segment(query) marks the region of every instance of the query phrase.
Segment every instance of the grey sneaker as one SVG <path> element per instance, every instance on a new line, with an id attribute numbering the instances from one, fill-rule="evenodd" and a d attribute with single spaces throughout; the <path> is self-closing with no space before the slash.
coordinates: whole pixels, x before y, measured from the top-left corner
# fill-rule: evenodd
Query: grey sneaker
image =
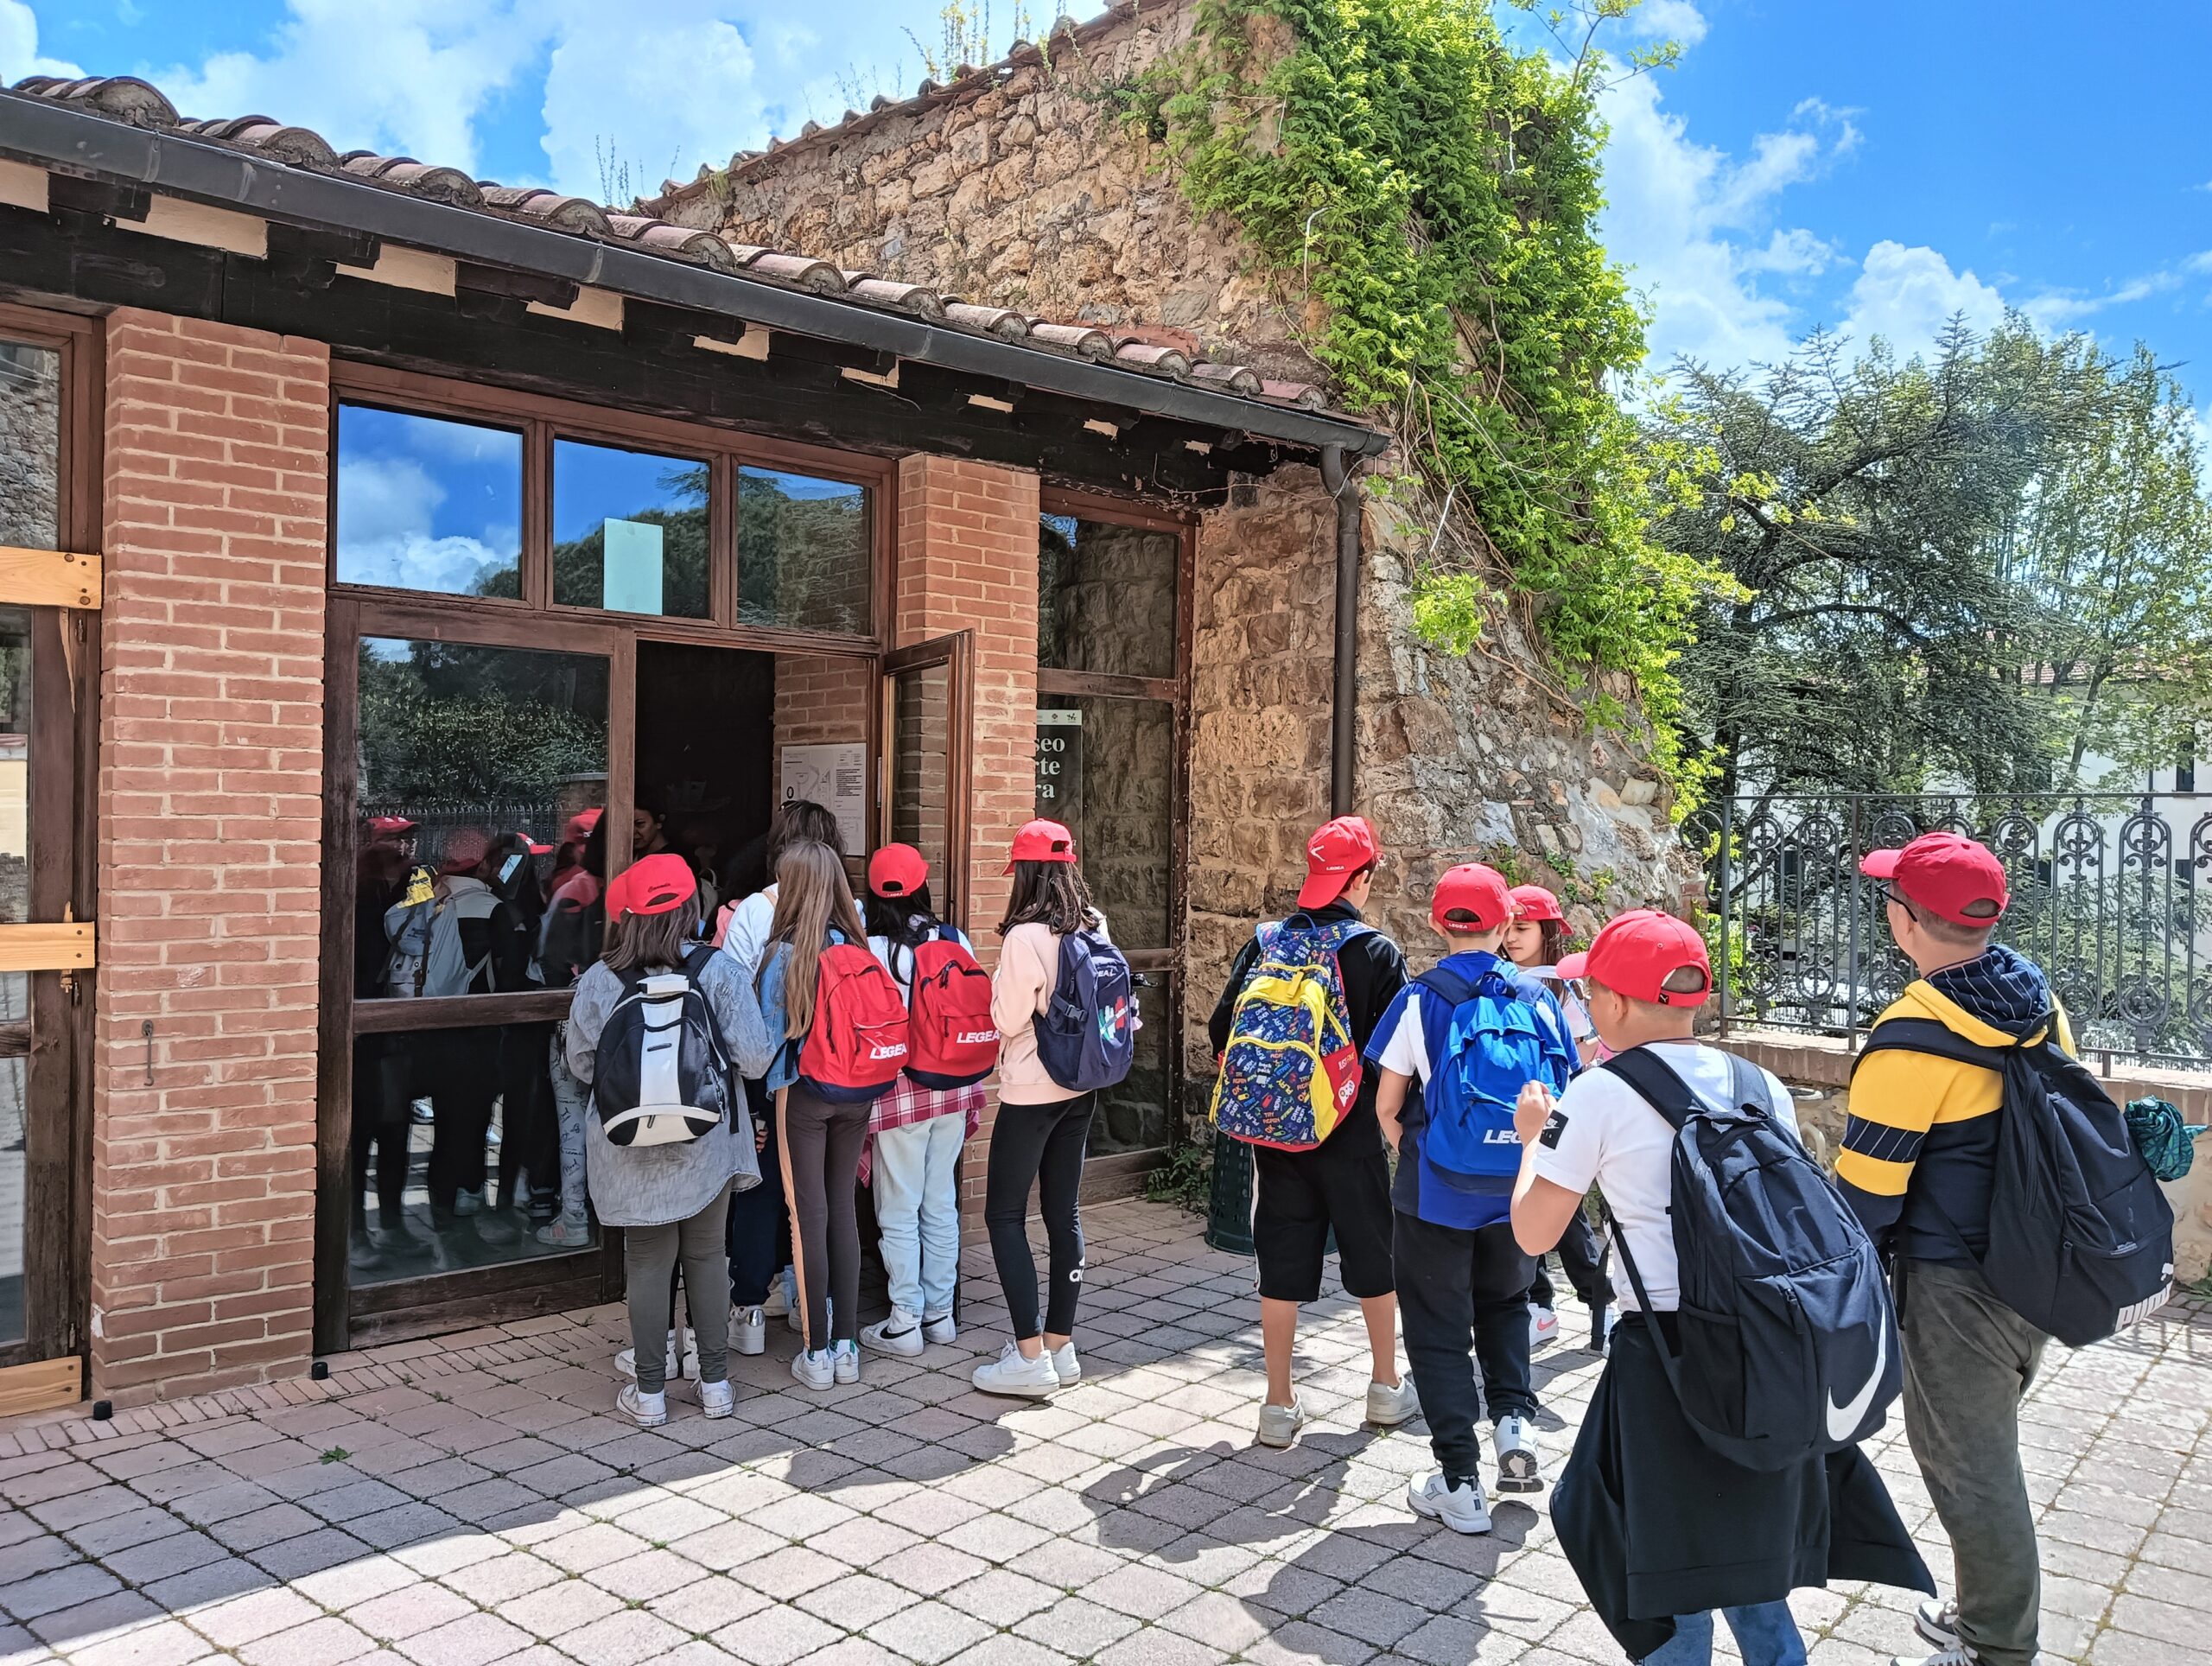
<path id="1" fill-rule="evenodd" d="M 1492 1523 L 1479 1481 L 1471 1478 L 1454 1483 L 1438 1472 L 1413 1480 L 1408 1490 L 1408 1504 L 1417 1516 L 1439 1520 L 1459 1533 L 1472 1536 L 1489 1533 Z"/>
<path id="2" fill-rule="evenodd" d="M 1288 1407 L 1269 1402 L 1263 1403 L 1259 1414 L 1256 1437 L 1259 1443 L 1271 1447 L 1286 1448 L 1291 1446 L 1308 1419 L 1301 1402 L 1294 1397 Z"/>
<path id="3" fill-rule="evenodd" d="M 1929 1597 L 1921 1602 L 1916 1612 L 1915 1629 L 1920 1637 L 1941 1649 L 1959 1644 L 1957 1601 Z"/>
<path id="4" fill-rule="evenodd" d="M 1081 1377 L 1081 1367 L 1071 1339 L 1057 1349 L 1051 1351 L 1049 1357 L 1059 1386 L 1072 1387 Z"/>
<path id="5" fill-rule="evenodd" d="M 1370 1424 L 1385 1428 L 1393 1428 L 1403 1424 L 1419 1413 L 1421 1408 L 1416 1391 L 1410 1377 L 1404 1377 L 1395 1386 L 1371 1381 L 1366 1391 L 1365 1420 Z"/>

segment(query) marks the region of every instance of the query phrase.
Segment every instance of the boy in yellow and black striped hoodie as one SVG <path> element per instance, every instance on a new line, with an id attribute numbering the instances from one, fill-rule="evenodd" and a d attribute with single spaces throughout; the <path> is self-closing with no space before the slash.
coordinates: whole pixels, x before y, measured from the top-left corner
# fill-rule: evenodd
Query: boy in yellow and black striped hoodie
<path id="1" fill-rule="evenodd" d="M 2037 1655 L 2040 1590 L 2037 1546 L 2018 1450 L 2018 1409 L 2049 1339 L 1997 1299 L 1978 1266 L 1986 1251 L 2003 1081 L 1994 1071 L 1895 1048 L 1866 1052 L 1853 1077 L 1837 1179 L 1871 1237 L 1894 1264 L 1905 1374 L 1904 1416 L 1908 1437 L 1955 1553 L 1956 1602 L 1923 1604 L 1916 1625 L 1936 1652 L 1898 1666 L 2031 1666 Z M 1989 941 L 2008 900 L 2004 868 L 1986 848 L 1954 834 L 1933 833 L 1865 858 L 1860 871 L 1882 882 L 1891 935 L 1921 974 L 1879 1020 L 1932 1019 L 1967 1041 L 1994 1048 L 2040 1039 L 2050 1025 L 2069 1053 L 2074 1043 L 2043 971 L 2008 946 Z"/>

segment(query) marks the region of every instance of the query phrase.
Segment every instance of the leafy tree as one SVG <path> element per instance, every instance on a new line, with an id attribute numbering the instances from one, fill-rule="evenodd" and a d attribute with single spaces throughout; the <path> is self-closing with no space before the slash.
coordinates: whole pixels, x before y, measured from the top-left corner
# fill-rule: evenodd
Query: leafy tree
<path id="1" fill-rule="evenodd" d="M 607 674 L 605 662 L 587 656 L 412 640 L 405 658 L 390 658 L 375 641 L 361 643 L 359 668 L 361 790 L 364 801 L 416 807 L 526 801 L 547 797 L 563 779 L 607 768 Z"/>

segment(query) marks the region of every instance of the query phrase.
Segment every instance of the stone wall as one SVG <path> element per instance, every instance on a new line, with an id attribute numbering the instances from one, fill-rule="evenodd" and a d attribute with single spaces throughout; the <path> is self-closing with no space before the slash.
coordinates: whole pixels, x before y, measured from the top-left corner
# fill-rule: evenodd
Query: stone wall
<path id="1" fill-rule="evenodd" d="M 53 548 L 56 543 L 59 510 L 60 354 L 52 348 L 0 340 L 0 544 L 37 549 Z"/>

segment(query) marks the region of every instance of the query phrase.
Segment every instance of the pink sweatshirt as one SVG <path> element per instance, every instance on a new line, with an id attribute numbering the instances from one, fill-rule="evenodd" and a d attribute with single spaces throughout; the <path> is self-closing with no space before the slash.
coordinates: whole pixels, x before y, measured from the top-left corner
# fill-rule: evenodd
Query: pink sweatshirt
<path id="1" fill-rule="evenodd" d="M 1053 1104 L 1077 1096 L 1056 1082 L 1046 1071 L 1037 1054 L 1033 1018 L 1046 1010 L 1058 973 L 1059 937 L 1040 923 L 1024 923 L 1012 927 L 1003 940 L 993 987 L 992 1012 L 1001 1038 L 997 1080 L 1000 1102 L 1013 1104 Z"/>

